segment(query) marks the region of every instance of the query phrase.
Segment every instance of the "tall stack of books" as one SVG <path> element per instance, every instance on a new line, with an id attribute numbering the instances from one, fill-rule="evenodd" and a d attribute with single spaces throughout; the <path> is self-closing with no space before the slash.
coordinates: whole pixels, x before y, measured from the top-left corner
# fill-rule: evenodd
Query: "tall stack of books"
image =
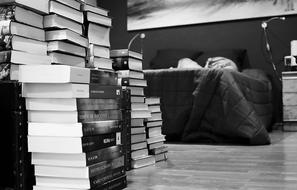
<path id="1" fill-rule="evenodd" d="M 44 27 L 47 31 L 46 32 L 46 41 L 48 41 L 48 54 L 51 58 L 52 64 L 58 64 L 69 65 L 79 67 L 85 67 L 86 63 L 86 48 L 88 48 L 88 39 L 83 36 L 83 13 L 80 9 L 81 3 L 77 1 L 73 0 L 69 1 L 61 0 L 53 1 L 55 0 L 49 0 L 49 15 L 44 16 Z"/>
<path id="2" fill-rule="evenodd" d="M 52 65 L 46 66 L 43 65 L 39 66 L 24 66 L 20 67 L 20 81 L 23 82 L 23 89 L 22 94 L 26 99 L 26 108 L 28 111 L 28 151 L 32 153 L 32 163 L 34 164 L 36 184 L 33 189 L 81 188 L 85 189 L 109 187 L 116 184 L 118 188 L 122 188 L 126 187 L 126 179 L 124 165 L 123 148 L 120 141 L 122 127 L 121 122 L 122 117 L 120 107 L 121 87 L 117 85 L 117 77 L 107 77 L 101 74 L 103 71 L 64 65 Z M 102 84 L 102 81 L 109 81 L 108 85 Z"/>
<path id="3" fill-rule="evenodd" d="M 43 28 L 43 15 L 48 14 L 48 0 L 44 0 L 38 1 L 39 0 L 25 1 L 10 0 L 8 1 L 0 1 L 0 27 L 1 31 L 0 35 L 1 39 L 0 48 L 0 80 L 18 80 L 18 75 L 19 65 L 26 64 L 50 64 L 50 58 L 47 54 L 47 44 L 45 41 L 45 32 Z"/>
<path id="4" fill-rule="evenodd" d="M 87 57 L 87 67 L 92 68 L 96 68 L 108 70 L 112 70 L 112 61 L 110 58 L 110 29 L 112 25 L 112 19 L 108 15 L 109 11 L 95 5 L 94 1 L 85 1 L 85 3 L 80 7 L 84 14 L 84 27 L 85 29 L 84 34 L 88 37 L 89 41 Z"/>
<path id="5" fill-rule="evenodd" d="M 130 92 L 130 100 L 131 104 L 130 113 L 130 128 L 129 132 L 131 135 L 130 142 L 126 144 L 131 150 L 131 168 L 137 168 L 147 166 L 155 163 L 154 158 L 148 154 L 146 139 L 146 135 L 145 128 L 143 123 L 145 119 L 150 117 L 151 115 L 147 105 L 145 104 L 144 89 L 147 85 L 143 72 L 142 67 L 142 54 L 133 51 L 125 49 L 118 49 L 116 50 L 111 50 L 110 54 L 113 61 L 113 68 L 118 72 L 119 78 L 119 84 L 123 86 L 123 89 L 128 89 Z"/>
<path id="6" fill-rule="evenodd" d="M 168 148 L 164 143 L 165 139 L 164 135 L 162 135 L 162 113 L 160 107 L 160 98 L 158 97 L 146 97 L 145 101 L 148 106 L 148 108 L 151 112 L 151 117 L 146 119 L 145 122 L 146 131 L 147 137 L 147 141 L 149 152 L 149 154 L 154 155 L 156 162 L 167 160 L 167 156 Z"/>
<path id="7" fill-rule="evenodd" d="M 36 65 L 41 64 L 50 65 L 50 58 L 47 54 L 47 45 L 45 41 L 45 32 L 43 26 L 43 15 L 48 14 L 48 0 L 33 0 L 29 1 L 21 0 L 6 0 L 0 2 L 0 81 L 0 116 L 3 126 L 2 130 L 3 136 L 0 143 L 2 154 L 0 161 L 1 171 L 0 189 L 8 189 L 25 190 L 32 189 L 32 185 L 35 183 L 33 167 L 31 164 L 31 155 L 27 150 L 27 112 L 25 108 L 25 100 L 21 96 L 22 83 L 18 82 L 20 65 Z"/>

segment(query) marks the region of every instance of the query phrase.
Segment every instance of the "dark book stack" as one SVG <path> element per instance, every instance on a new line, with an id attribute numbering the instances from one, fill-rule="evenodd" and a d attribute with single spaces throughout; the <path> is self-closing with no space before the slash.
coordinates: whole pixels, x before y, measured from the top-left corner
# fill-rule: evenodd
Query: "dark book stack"
<path id="1" fill-rule="evenodd" d="M 45 41 L 45 33 L 43 25 L 43 15 L 48 14 L 48 0 L 40 0 L 24 1 L 10 0 L 8 1 L 0 1 L 0 27 L 1 31 L 0 36 L 0 80 L 18 80 L 18 73 L 20 65 L 50 64 L 50 58 L 47 54 L 47 44 Z"/>
<path id="2" fill-rule="evenodd" d="M 27 113 L 25 107 L 25 100 L 21 96 L 22 84 L 16 81 L 0 81 L 0 118 L 2 122 L 2 136 L 0 139 L 0 144 L 2 155 L 0 158 L 0 172 L 1 176 L 0 185 L 0 189 L 28 190 L 31 190 L 34 183 L 34 169 L 31 163 L 31 155 L 28 151 L 27 144 Z"/>
<path id="3" fill-rule="evenodd" d="M 110 29 L 112 25 L 112 19 L 108 15 L 109 11 L 98 6 L 94 2 L 90 1 L 86 1 L 81 7 L 82 12 L 83 10 L 84 18 L 84 27 L 85 29 L 84 34 L 88 37 L 89 41 L 88 49 L 87 54 L 87 67 L 92 68 L 96 68 L 108 70 L 112 70 L 112 61 L 110 58 Z"/>
<path id="4" fill-rule="evenodd" d="M 144 78 L 142 67 L 142 54 L 133 51 L 129 51 L 125 49 L 120 49 L 116 50 L 111 50 L 110 54 L 113 61 L 113 67 L 117 72 L 119 76 L 119 84 L 122 85 L 122 88 L 130 91 L 130 112 L 129 110 L 131 120 L 130 121 L 130 137 L 129 141 L 130 145 L 129 149 L 131 150 L 129 157 L 131 157 L 131 168 L 137 168 L 147 166 L 155 163 L 152 156 L 149 155 L 148 152 L 146 140 L 146 134 L 144 124 L 144 119 L 149 118 L 151 115 L 147 105 L 145 104 L 144 89 L 147 85 L 147 82 Z"/>
<path id="5" fill-rule="evenodd" d="M 145 101 L 151 113 L 151 117 L 146 119 L 145 122 L 146 131 L 147 137 L 147 142 L 148 146 L 149 154 L 154 155 L 156 162 L 167 160 L 167 156 L 168 148 L 164 143 L 165 139 L 164 135 L 162 133 L 162 114 L 160 106 L 160 98 L 158 97 L 146 97 Z"/>
<path id="6" fill-rule="evenodd" d="M 73 0 L 69 1 L 61 0 L 49 0 L 49 15 L 44 16 L 44 27 L 46 30 L 45 38 L 48 43 L 48 54 L 51 58 L 51 64 L 60 64 L 73 66 L 80 67 L 86 67 L 86 50 L 88 47 L 88 39 L 84 36 L 83 25 L 84 18 L 83 17 L 83 12 L 80 10 L 81 4 L 80 2 Z"/>

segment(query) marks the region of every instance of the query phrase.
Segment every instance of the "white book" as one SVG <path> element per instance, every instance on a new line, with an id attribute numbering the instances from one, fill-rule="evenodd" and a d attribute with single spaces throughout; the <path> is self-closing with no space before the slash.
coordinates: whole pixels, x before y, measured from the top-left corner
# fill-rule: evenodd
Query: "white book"
<path id="1" fill-rule="evenodd" d="M 61 3 L 54 1 L 50 1 L 49 4 L 49 11 L 50 13 L 54 13 L 65 17 L 75 21 L 81 24 L 83 24 L 83 14 L 82 12 L 71 7 L 65 5 Z"/>
<path id="2" fill-rule="evenodd" d="M 124 164 L 124 157 L 122 156 L 112 160 L 104 161 L 94 164 L 90 166 L 78 167 L 72 167 L 66 166 L 68 167 L 60 166 L 56 166 L 38 165 L 34 165 L 34 172 L 35 176 L 55 177 L 68 178 L 88 179 L 94 177 L 94 176 L 102 174 L 108 170 L 110 170 L 118 168 L 123 166 Z"/>
<path id="3" fill-rule="evenodd" d="M 14 6 L 14 8 L 10 7 L 8 8 L 12 8 L 13 12 L 13 15 L 5 15 L 7 16 L 11 16 L 15 17 L 12 19 L 17 22 L 24 23 L 28 25 L 35 26 L 33 27 L 43 28 L 43 17 L 42 15 L 27 9 L 23 8 L 19 6 Z M 9 14 L 8 12 L 7 14 Z"/>
<path id="4" fill-rule="evenodd" d="M 131 110 L 131 118 L 150 118 L 151 116 L 151 112 L 147 110 Z"/>
<path id="5" fill-rule="evenodd" d="M 88 50 L 88 55 L 91 56 L 106 58 L 110 58 L 110 49 L 107 47 L 102 46 L 94 44 L 90 44 Z"/>
<path id="6" fill-rule="evenodd" d="M 145 148 L 132 151 L 131 152 L 131 157 L 132 159 L 136 159 L 140 157 L 148 156 L 148 150 L 146 146 Z"/>
<path id="7" fill-rule="evenodd" d="M 80 10 L 81 4 L 79 1 L 73 0 L 56 0 L 54 1 L 58 1 L 58 2 L 71 7 L 75 9 Z"/>
<path id="8" fill-rule="evenodd" d="M 8 62 L 15 64 L 30 65 L 49 65 L 51 64 L 51 60 L 49 56 L 45 55 L 41 55 L 23 52 L 21 51 L 9 50 L 7 51 L 1 51 L 0 54 L 0 58 L 1 56 L 2 60 L 0 60 L 1 63 Z"/>
<path id="9" fill-rule="evenodd" d="M 86 48 L 82 47 L 83 46 L 78 46 L 78 45 L 67 42 L 61 41 L 49 41 L 47 45 L 47 51 L 52 52 L 61 52 L 75 55 L 83 57 L 87 56 L 86 55 Z"/>
<path id="10" fill-rule="evenodd" d="M 114 145 L 116 146 L 112 146 L 85 153 L 50 153 L 32 152 L 31 163 L 35 165 L 61 166 L 79 167 L 83 167 L 85 166 L 94 164 L 94 163 L 115 158 L 120 156 L 123 154 L 122 150 L 121 145 Z"/>
<path id="11" fill-rule="evenodd" d="M 4 36 L 8 38 L 9 38 L 10 42 L 7 42 L 11 44 L 11 48 L 12 50 L 21 51 L 34 54 L 43 55 L 47 55 L 47 42 L 41 41 L 23 37 L 21 36 L 14 35 L 10 36 Z"/>
<path id="12" fill-rule="evenodd" d="M 112 133 L 110 134 L 105 134 L 100 137 L 101 138 L 94 136 L 85 137 L 85 140 L 81 137 L 59 137 L 37 136 L 28 136 L 28 150 L 29 152 L 52 153 L 62 153 L 69 154 L 67 153 L 73 154 L 86 152 L 97 150 L 101 148 L 106 148 L 106 147 L 118 145 L 121 142 L 116 138 L 116 134 Z M 90 141 L 91 141 L 90 144 L 82 141 Z M 96 145 L 99 144 L 101 145 Z"/>
<path id="13" fill-rule="evenodd" d="M 91 12 L 88 11 L 85 13 L 87 21 L 98 24 L 109 27 L 113 26 L 112 25 L 112 19 L 109 17 L 98 14 Z"/>
<path id="14" fill-rule="evenodd" d="M 89 57 L 88 58 L 88 65 L 87 63 L 86 67 L 91 68 L 105 69 L 109 70 L 113 70 L 112 65 L 112 60 L 108 58 L 99 57 L 93 56 Z"/>
<path id="15" fill-rule="evenodd" d="M 48 4 L 49 0 L 1 0 L 0 3 L 1 6 L 4 5 L 17 3 L 16 4 L 23 6 L 27 8 L 36 11 L 34 12 L 39 12 L 39 13 L 44 15 L 49 13 L 48 10 Z"/>
<path id="16" fill-rule="evenodd" d="M 144 73 L 142 72 L 130 70 L 119 70 L 115 72 L 119 73 L 118 74 L 118 77 L 121 78 L 131 78 L 140 79 L 144 79 Z"/>
<path id="17" fill-rule="evenodd" d="M 83 28 L 81 24 L 66 18 L 60 16 L 56 14 L 54 14 L 50 15 L 44 16 L 44 28 L 48 29 L 49 28 L 58 28 L 62 29 L 67 28 L 81 35 L 83 34 Z"/>
<path id="18" fill-rule="evenodd" d="M 54 187 L 46 186 L 34 185 L 33 188 L 33 190 L 91 190 L 88 188 L 74 188 L 76 189 L 70 188 L 62 188 Z"/>
<path id="19" fill-rule="evenodd" d="M 88 28 L 88 33 L 89 43 L 93 44 L 100 45 L 107 47 L 110 47 L 110 27 L 102 26 L 97 24 L 91 23 L 89 23 Z"/>
<path id="20" fill-rule="evenodd" d="M 51 62 L 52 64 L 56 64 L 67 65 L 72 66 L 85 68 L 86 64 L 85 58 L 79 56 L 64 54 L 65 53 L 51 52 L 48 54 L 51 58 Z"/>
<path id="21" fill-rule="evenodd" d="M 80 35 L 79 34 L 68 29 L 64 29 L 60 30 L 46 31 L 45 36 L 46 41 L 64 40 L 67 41 L 77 44 L 86 48 L 88 48 L 89 44 L 89 43 L 88 39 Z"/>
<path id="22" fill-rule="evenodd" d="M 16 22 L 9 20 L 0 20 L 0 23 L 1 35 L 17 35 L 41 41 L 45 41 L 45 31 L 42 29 L 24 24 Z"/>
<path id="23" fill-rule="evenodd" d="M 89 85 L 87 84 L 64 83 L 60 84 L 54 83 L 50 84 L 46 83 L 23 83 L 22 94 L 23 97 L 30 98 L 89 98 Z"/>
<path id="24" fill-rule="evenodd" d="M 75 67 L 66 65 L 23 65 L 20 67 L 19 74 L 19 80 L 20 82 L 29 83 L 90 83 L 90 69 L 86 68 Z"/>
<path id="25" fill-rule="evenodd" d="M 134 168 L 139 168 L 155 164 L 155 157 L 152 155 L 147 155 L 149 156 L 139 157 L 136 159 L 132 159 L 131 163 L 131 167 Z"/>
<path id="26" fill-rule="evenodd" d="M 148 112 L 149 108 L 148 110 L 148 105 L 144 103 L 131 103 L 131 110 L 135 111 L 138 110 L 147 110 Z"/>
<path id="27" fill-rule="evenodd" d="M 144 96 L 144 88 L 142 87 L 128 86 L 127 85 L 127 89 L 130 89 L 131 93 L 131 95 L 142 96 Z"/>
<path id="28" fill-rule="evenodd" d="M 88 11 L 99 14 L 104 16 L 108 16 L 109 11 L 100 7 L 98 7 L 86 4 L 82 4 L 81 9 L 83 11 Z"/>

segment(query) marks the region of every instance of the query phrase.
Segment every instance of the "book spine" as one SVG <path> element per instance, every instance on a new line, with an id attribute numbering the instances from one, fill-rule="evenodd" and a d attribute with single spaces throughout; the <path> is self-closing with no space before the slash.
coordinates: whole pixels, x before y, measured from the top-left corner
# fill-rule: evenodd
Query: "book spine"
<path id="1" fill-rule="evenodd" d="M 1 51 L 0 54 L 0 63 L 6 63 L 11 62 L 11 51 Z"/>
<path id="2" fill-rule="evenodd" d="M 108 134 L 103 134 L 94 136 L 82 137 L 82 148 L 83 152 L 88 152 L 112 146 L 115 146 L 116 144 L 116 133 L 110 133 Z"/>
<path id="3" fill-rule="evenodd" d="M 112 99 L 121 98 L 121 86 L 116 86 L 108 85 L 110 86 L 105 86 L 98 84 L 100 85 L 93 83 L 89 84 L 89 98 L 108 98 Z"/>
<path id="4" fill-rule="evenodd" d="M 118 110 L 100 110 L 82 111 L 78 111 L 78 121 L 83 123 L 88 122 L 97 121 L 114 120 L 120 120 L 122 119 L 122 115 L 121 110 L 117 109 Z"/>
<path id="5" fill-rule="evenodd" d="M 119 99 L 96 99 L 82 98 L 78 98 L 77 101 L 77 109 L 80 110 L 103 110 L 118 109 L 120 108 L 121 102 Z"/>
<path id="6" fill-rule="evenodd" d="M 103 161 L 99 163 L 89 166 L 89 176 L 90 178 L 100 174 L 105 173 L 110 170 L 125 166 L 124 165 L 124 157 L 122 156 L 111 160 Z"/>
<path id="7" fill-rule="evenodd" d="M 118 174 L 120 177 L 115 178 L 116 174 L 115 176 L 114 174 L 114 179 L 107 182 L 93 189 L 96 190 L 121 190 L 127 187 L 127 176 L 123 174 Z"/>
<path id="8" fill-rule="evenodd" d="M 112 71 L 106 71 L 94 69 L 91 69 L 90 76 L 90 83 L 94 83 L 102 85 L 117 85 L 118 76 L 116 72 Z"/>
<path id="9" fill-rule="evenodd" d="M 96 189 L 100 190 L 102 189 L 101 187 L 105 185 L 108 182 L 112 180 L 120 177 L 124 175 L 125 175 L 126 172 L 125 171 L 124 166 L 118 168 L 110 170 L 104 173 L 90 178 L 90 185 L 92 189 Z"/>
<path id="10" fill-rule="evenodd" d="M 114 70 L 127 70 L 131 69 L 129 67 L 129 62 L 128 57 L 115 57 L 114 59 L 113 57 L 113 62 L 112 66 Z"/>
<path id="11" fill-rule="evenodd" d="M 123 149 L 124 149 L 122 145 L 115 145 L 117 146 L 113 146 L 101 149 L 86 153 L 86 159 L 87 163 L 86 164 L 87 166 L 107 160 L 109 160 L 117 158 L 123 155 Z"/>
<path id="12" fill-rule="evenodd" d="M 132 170 L 131 169 L 131 115 L 130 110 L 123 110 L 123 121 L 122 119 L 123 125 L 123 130 L 121 135 L 122 143 L 125 148 L 124 148 L 125 166 L 126 171 Z"/>
<path id="13" fill-rule="evenodd" d="M 127 109 L 131 110 L 131 93 L 130 89 L 124 88 L 122 90 L 122 97 L 121 104 L 121 108 L 124 109 L 129 110 Z"/>
<path id="14" fill-rule="evenodd" d="M 113 133 L 122 131 L 122 126 L 120 121 L 118 120 L 112 120 L 107 124 L 103 124 L 100 122 L 94 122 L 82 123 L 82 128 L 84 137 L 85 136 L 91 136 L 100 134 Z"/>

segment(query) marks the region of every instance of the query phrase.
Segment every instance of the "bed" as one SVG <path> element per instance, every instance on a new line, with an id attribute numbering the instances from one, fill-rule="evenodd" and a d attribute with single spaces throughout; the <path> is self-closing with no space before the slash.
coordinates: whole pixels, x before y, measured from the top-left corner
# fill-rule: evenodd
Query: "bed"
<path id="1" fill-rule="evenodd" d="M 270 144 L 270 140 L 268 132 L 272 125 L 273 109 L 273 99 L 271 83 L 268 76 L 265 72 L 258 69 L 253 69 L 233 57 L 221 54 L 217 54 L 234 60 L 240 69 L 239 72 L 231 70 L 195 69 L 183 69 L 155 68 L 143 71 L 149 86 L 145 90 L 145 96 L 157 96 L 161 98 L 161 108 L 163 121 L 162 132 L 166 137 L 166 141 L 177 141 L 193 143 L 223 143 L 255 145 L 261 145 Z M 166 67 L 176 66 L 167 63 Z M 171 57 L 170 61 L 176 62 Z"/>

